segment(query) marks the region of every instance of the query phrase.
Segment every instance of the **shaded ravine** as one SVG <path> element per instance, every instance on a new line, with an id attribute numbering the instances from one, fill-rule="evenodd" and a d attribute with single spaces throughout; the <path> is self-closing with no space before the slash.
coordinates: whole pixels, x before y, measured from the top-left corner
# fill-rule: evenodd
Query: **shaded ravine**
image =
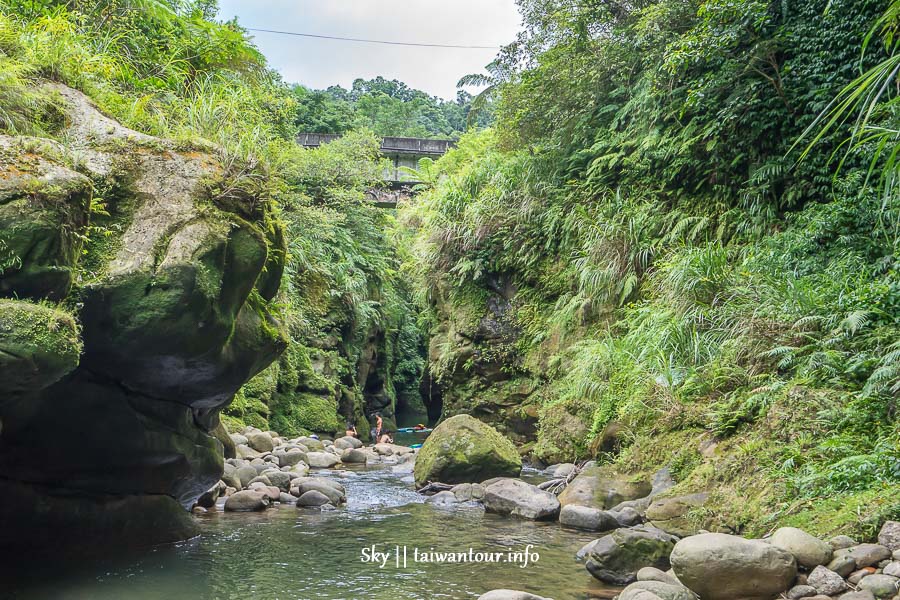
<path id="1" fill-rule="evenodd" d="M 479 505 L 434 506 L 413 490 L 410 476 L 381 466 L 367 469 L 317 473 L 339 478 L 347 490 L 348 504 L 337 511 L 319 512 L 281 506 L 263 513 L 212 513 L 199 519 L 203 535 L 187 542 L 157 547 L 146 552 L 58 564 L 37 560 L 2 577 L 11 582 L 12 598 L 34 600 L 39 598 L 78 599 L 234 599 L 256 597 L 311 600 L 368 598 L 390 600 L 443 598 L 450 599 L 474 598 L 490 589 L 510 587 L 564 600 L 612 596 L 573 558 L 580 547 L 597 536 L 563 529 L 556 523 L 538 523 L 485 514 Z M 523 568 L 516 564 L 432 564 L 412 562 L 412 550 L 449 552 L 521 550 L 530 543 L 541 559 Z M 362 550 L 374 543 L 379 551 L 393 552 L 395 546 L 408 546 L 408 566 L 397 568 L 392 557 L 384 568 L 362 562 Z"/>

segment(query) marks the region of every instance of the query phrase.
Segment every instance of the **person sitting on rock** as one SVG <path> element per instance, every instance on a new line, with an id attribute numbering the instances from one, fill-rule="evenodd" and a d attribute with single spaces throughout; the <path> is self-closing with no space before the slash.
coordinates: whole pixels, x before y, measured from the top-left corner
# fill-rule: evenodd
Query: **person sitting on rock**
<path id="1" fill-rule="evenodd" d="M 351 437 L 358 438 L 358 433 L 356 427 L 348 420 L 347 424 L 345 436 Z"/>
<path id="2" fill-rule="evenodd" d="M 391 432 L 385 432 L 381 437 L 380 435 L 379 443 L 393 444 L 394 442 L 393 436 L 392 436 Z"/>

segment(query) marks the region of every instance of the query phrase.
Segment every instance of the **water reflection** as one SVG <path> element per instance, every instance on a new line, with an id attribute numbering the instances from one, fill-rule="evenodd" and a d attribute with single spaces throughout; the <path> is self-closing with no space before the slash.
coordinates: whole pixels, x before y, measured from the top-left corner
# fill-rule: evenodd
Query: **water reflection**
<path id="1" fill-rule="evenodd" d="M 255 514 L 213 513 L 202 518 L 203 535 L 197 539 L 140 553 L 76 562 L 33 561 L 4 576 L 3 595 L 18 599 L 104 600 L 197 599 L 347 600 L 361 598 L 382 600 L 474 598 L 493 588 L 511 587 L 562 600 L 611 597 L 574 558 L 575 552 L 593 536 L 560 529 L 559 524 L 525 522 L 487 514 L 476 504 L 446 508 L 423 503 L 405 476 L 384 467 L 330 474 L 347 487 L 348 505 L 338 511 L 314 512 L 286 506 Z M 523 549 L 530 544 L 541 558 L 524 569 L 517 564 L 440 564 L 413 562 L 413 550 L 447 552 L 503 552 Z M 378 551 L 392 554 L 384 566 L 362 562 L 362 549 L 374 545 Z M 407 564 L 398 568 L 393 557 L 394 548 L 407 546 Z"/>

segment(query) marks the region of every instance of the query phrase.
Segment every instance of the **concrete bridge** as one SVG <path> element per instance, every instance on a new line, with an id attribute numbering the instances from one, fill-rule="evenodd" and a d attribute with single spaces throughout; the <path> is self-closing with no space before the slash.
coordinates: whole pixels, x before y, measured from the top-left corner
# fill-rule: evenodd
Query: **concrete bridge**
<path id="1" fill-rule="evenodd" d="M 389 208 L 395 207 L 398 195 L 409 195 L 413 186 L 421 182 L 415 180 L 415 177 L 403 172 L 402 167 L 417 169 L 419 160 L 426 157 L 437 159 L 455 146 L 455 142 L 450 140 L 441 140 L 399 137 L 384 137 L 381 146 L 381 153 L 391 161 L 391 167 L 385 171 L 384 176 L 390 191 L 374 190 L 370 193 L 377 205 Z M 342 136 L 335 134 L 302 133 L 297 136 L 297 142 L 304 147 L 317 147 L 335 140 Z"/>

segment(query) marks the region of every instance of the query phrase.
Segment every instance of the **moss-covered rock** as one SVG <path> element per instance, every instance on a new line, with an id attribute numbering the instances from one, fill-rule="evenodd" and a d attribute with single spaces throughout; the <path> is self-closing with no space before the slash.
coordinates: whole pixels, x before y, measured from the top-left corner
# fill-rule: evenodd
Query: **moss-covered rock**
<path id="1" fill-rule="evenodd" d="M 571 504 L 602 509 L 609 509 L 624 501 L 647 497 L 653 491 L 651 482 L 641 477 L 629 476 L 618 473 L 608 466 L 589 466 L 582 470 L 569 484 L 559 497 L 562 507 Z"/>
<path id="2" fill-rule="evenodd" d="M 64 298 L 72 285 L 75 268 L 88 220 L 91 191 L 90 179 L 62 165 L 59 159 L 60 147 L 53 142 L 34 139 L 0 136 L 0 296 L 36 299 L 47 298 L 57 300 Z"/>
<path id="3" fill-rule="evenodd" d="M 77 367 L 82 347 L 78 329 L 74 319 L 62 310 L 23 301 L 0 300 L 0 405 L 19 395 L 39 392 L 52 384 Z"/>
<path id="4" fill-rule="evenodd" d="M 492 427 L 468 415 L 457 415 L 441 423 L 426 440 L 417 458 L 414 472 L 416 484 L 422 485 L 429 481 L 448 483 L 480 482 L 495 477 L 518 477 L 522 464 L 515 446 Z"/>
<path id="5" fill-rule="evenodd" d="M 82 344 L 72 317 L 46 306 L 6 300 L 0 308 L 0 398 L 15 393 L 26 401 L 0 402 L 0 472 L 9 483 L 37 487 L 50 498 L 18 515 L 27 522 L 46 505 L 67 514 L 63 534 L 115 522 L 102 516 L 103 508 L 129 505 L 90 499 L 149 497 L 147 511 L 129 515 L 138 531 L 153 521 L 148 543 L 177 539 L 194 530 L 180 517 L 163 518 L 174 507 L 188 508 L 222 475 L 224 439 L 218 415 L 244 383 L 272 363 L 286 345 L 286 332 L 271 310 L 284 259 L 284 237 L 266 199 L 237 185 L 217 186 L 215 182 L 230 175 L 213 154 L 185 150 L 176 143 L 131 131 L 102 114 L 84 94 L 60 85 L 47 84 L 67 112 L 61 143 L 20 140 L 0 142 L 0 250 L 15 256 L 0 271 L 0 294 L 58 299 L 79 310 Z M 113 193 L 102 222 L 85 234 L 90 190 L 106 190 Z M 82 272 L 78 262 L 83 239 L 90 267 Z M 77 174 L 65 165 L 65 156 L 78 155 Z M 77 293 L 68 293 L 74 279 Z"/>

